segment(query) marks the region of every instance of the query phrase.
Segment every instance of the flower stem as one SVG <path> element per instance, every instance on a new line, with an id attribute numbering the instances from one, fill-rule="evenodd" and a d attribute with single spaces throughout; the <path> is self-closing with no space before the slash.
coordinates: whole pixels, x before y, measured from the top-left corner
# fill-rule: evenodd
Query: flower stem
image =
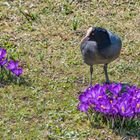
<path id="1" fill-rule="evenodd" d="M 114 116 L 112 116 L 112 130 L 114 128 L 114 124 L 115 120 Z"/>
<path id="2" fill-rule="evenodd" d="M 1 67 L 1 82 L 3 80 L 4 74 L 4 70 L 2 66 Z"/>
<path id="3" fill-rule="evenodd" d="M 17 77 L 17 84 L 20 84 L 20 77 Z"/>
<path id="4" fill-rule="evenodd" d="M 109 120 L 108 116 L 105 116 L 108 128 L 109 128 Z"/>
<path id="5" fill-rule="evenodd" d="M 123 117 L 121 124 L 121 131 L 122 129 L 125 121 L 125 117 Z"/>
<path id="6" fill-rule="evenodd" d="M 92 126 L 91 118 L 90 117 L 88 111 L 86 114 L 91 126 Z"/>

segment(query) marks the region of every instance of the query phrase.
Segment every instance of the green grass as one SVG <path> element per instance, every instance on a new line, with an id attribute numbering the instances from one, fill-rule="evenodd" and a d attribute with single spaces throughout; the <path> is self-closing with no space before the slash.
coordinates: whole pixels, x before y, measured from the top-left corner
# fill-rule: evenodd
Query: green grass
<path id="1" fill-rule="evenodd" d="M 44 139 L 57 140 L 61 139 L 80 140 L 95 140 L 93 139 L 103 140 L 107 139 L 120 140 L 124 137 L 127 139 L 133 138 L 140 139 L 140 132 L 132 129 L 128 130 L 123 130 L 121 134 L 109 129 L 104 125 L 100 128 L 92 128 L 85 114 L 79 112 L 76 107 L 78 103 L 77 97 L 80 91 L 81 91 L 87 87 L 89 82 L 89 68 L 87 65 L 83 64 L 80 49 L 79 50 L 80 41 L 87 28 L 94 25 L 104 27 L 112 31 L 121 36 L 123 43 L 122 53 L 118 59 L 109 65 L 109 74 L 111 81 L 120 82 L 124 82 L 140 86 L 140 39 L 139 16 L 140 4 L 139 0 L 131 1 L 125 1 L 121 0 L 112 2 L 107 0 L 98 2 L 95 0 L 31 0 L 22 1 L 16 0 L 12 1 L 8 1 L 9 7 L 5 4 L 6 0 L 0 0 L 0 46 L 6 48 L 10 48 L 10 53 L 14 53 L 20 59 L 22 67 L 24 67 L 24 73 L 22 77 L 22 84 L 19 85 L 8 80 L 3 81 L 0 85 L 0 139 Z M 93 84 L 104 82 L 103 66 L 97 65 L 94 68 Z"/>

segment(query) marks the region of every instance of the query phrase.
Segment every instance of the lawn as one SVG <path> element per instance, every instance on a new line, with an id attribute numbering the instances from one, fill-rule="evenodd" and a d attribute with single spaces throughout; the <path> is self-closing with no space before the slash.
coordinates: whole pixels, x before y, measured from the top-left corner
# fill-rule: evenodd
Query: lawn
<path id="1" fill-rule="evenodd" d="M 89 66 L 83 64 L 80 49 L 80 41 L 89 26 L 100 26 L 108 29 L 117 34 L 121 37 L 123 44 L 122 52 L 119 58 L 110 64 L 108 70 L 111 81 L 127 83 L 134 85 L 140 86 L 140 4 L 140 0 L 130 1 L 121 0 L 117 1 L 113 0 L 98 1 L 94 0 L 6 0 L 0 0 L 0 47 L 6 48 L 10 56 L 20 60 L 20 63 L 24 70 L 24 72 L 20 80 L 20 84 L 6 77 L 0 82 L 0 139 L 10 140 L 13 139 L 21 140 L 25 139 L 30 140 L 41 139 L 58 140 L 62 139 L 67 140 L 112 140 L 131 139 L 136 140 L 140 139 L 140 129 L 134 130 L 123 130 L 119 134 L 117 130 L 109 129 L 106 125 L 102 124 L 101 128 L 91 127 L 86 115 L 77 110 L 78 99 L 77 98 L 80 92 L 87 88 L 89 81 Z M 105 80 L 102 65 L 94 65 L 93 84 L 98 83 L 103 83 Z"/>

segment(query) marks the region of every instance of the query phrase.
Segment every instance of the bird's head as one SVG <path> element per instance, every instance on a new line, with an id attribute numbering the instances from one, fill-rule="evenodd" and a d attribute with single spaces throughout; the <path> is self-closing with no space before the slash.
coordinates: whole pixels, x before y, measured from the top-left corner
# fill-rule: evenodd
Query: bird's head
<path id="1" fill-rule="evenodd" d="M 87 39 L 89 41 L 95 41 L 99 44 L 101 44 L 107 41 L 107 42 L 110 41 L 109 36 L 109 35 L 106 29 L 98 27 L 90 27 L 87 31 L 85 36 L 84 39 Z"/>

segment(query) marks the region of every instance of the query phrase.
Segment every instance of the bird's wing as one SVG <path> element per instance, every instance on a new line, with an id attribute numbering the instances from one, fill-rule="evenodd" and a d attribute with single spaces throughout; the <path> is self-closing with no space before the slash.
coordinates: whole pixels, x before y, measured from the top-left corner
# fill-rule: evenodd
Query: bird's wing
<path id="1" fill-rule="evenodd" d="M 88 51 L 92 52 L 96 51 L 97 47 L 97 43 L 94 41 L 86 41 L 80 44 L 82 45 L 80 47 L 82 52 L 83 51 Z"/>
<path id="2" fill-rule="evenodd" d="M 106 59 L 110 59 L 115 58 L 119 56 L 122 45 L 121 39 L 116 35 L 109 31 L 108 32 L 111 43 L 109 46 L 103 49 L 99 50 L 100 55 Z"/>

